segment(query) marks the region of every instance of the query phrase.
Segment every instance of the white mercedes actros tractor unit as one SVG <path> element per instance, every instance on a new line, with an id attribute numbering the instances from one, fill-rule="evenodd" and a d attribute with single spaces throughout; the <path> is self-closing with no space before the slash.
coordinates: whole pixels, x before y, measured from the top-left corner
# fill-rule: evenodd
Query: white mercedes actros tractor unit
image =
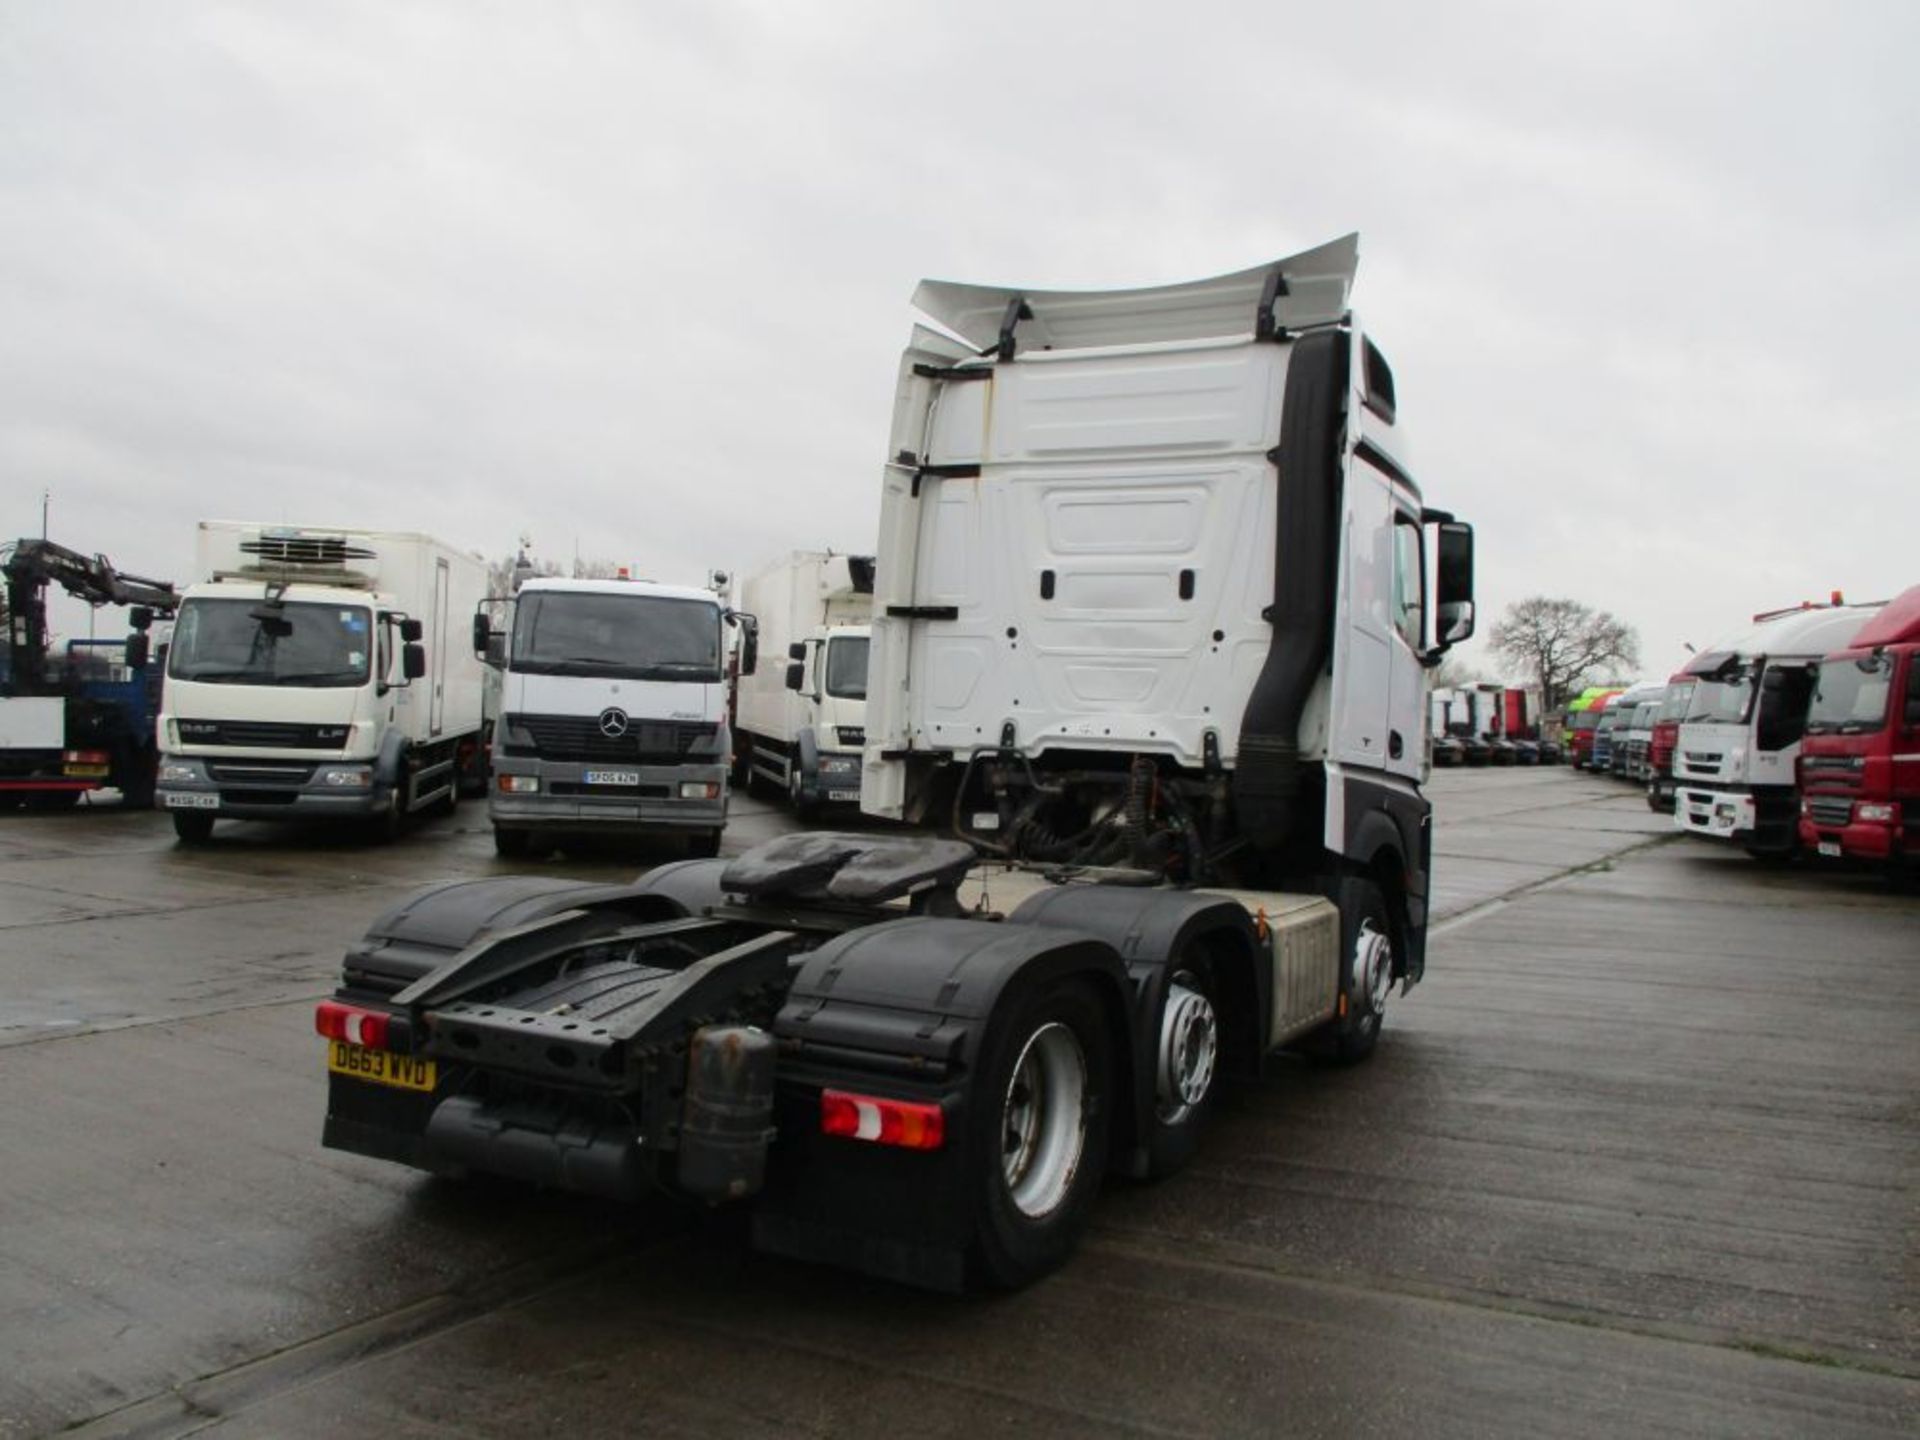
<path id="1" fill-rule="evenodd" d="M 1069 1255 L 1107 1175 L 1164 1176 L 1195 1154 L 1221 1083 L 1288 1045 L 1351 1061 L 1372 1051 L 1390 990 L 1421 975 L 1429 894 L 1426 665 L 1472 629 L 1472 531 L 1425 507 L 1408 469 L 1389 369 L 1347 310 L 1357 244 L 1353 238 L 1216 280 L 1130 292 L 1062 293 L 926 283 L 896 397 L 877 558 L 863 807 L 957 832 L 792 833 L 732 857 L 660 866 L 629 886 L 520 875 L 440 886 L 396 906 L 347 954 L 341 986 L 316 1014 L 330 1072 L 326 1144 L 445 1174 L 487 1172 L 627 1201 L 661 1189 L 700 1204 L 747 1204 L 757 1248 L 943 1289 L 1024 1285 Z"/>

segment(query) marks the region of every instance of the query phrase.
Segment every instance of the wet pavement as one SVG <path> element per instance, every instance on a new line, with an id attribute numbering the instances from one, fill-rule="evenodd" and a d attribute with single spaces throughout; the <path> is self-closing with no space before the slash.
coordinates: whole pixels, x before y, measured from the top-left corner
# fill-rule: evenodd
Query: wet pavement
<path id="1" fill-rule="evenodd" d="M 1059 1274 L 1016 1296 L 961 1302 L 753 1255 L 726 1214 L 698 1222 L 491 1184 L 454 1185 L 317 1146 L 325 1079 L 310 1016 L 349 941 L 392 899 L 438 879 L 520 871 L 619 878 L 672 851 L 499 862 L 475 804 L 386 848 L 264 825 L 225 825 L 207 849 L 176 849 L 165 816 L 98 811 L 0 819 L 0 1435 L 184 1435 L 843 1435 L 1912 1434 L 1920 1424 L 1920 897 L 1890 894 L 1869 877 L 1766 868 L 1672 832 L 1629 790 L 1561 769 L 1436 774 L 1436 924 L 1425 985 L 1394 1003 L 1378 1055 L 1345 1072 L 1286 1063 L 1228 1098 L 1192 1167 L 1159 1185 L 1109 1184 L 1083 1252 Z M 789 827 L 779 811 L 736 800 L 729 853 Z"/>

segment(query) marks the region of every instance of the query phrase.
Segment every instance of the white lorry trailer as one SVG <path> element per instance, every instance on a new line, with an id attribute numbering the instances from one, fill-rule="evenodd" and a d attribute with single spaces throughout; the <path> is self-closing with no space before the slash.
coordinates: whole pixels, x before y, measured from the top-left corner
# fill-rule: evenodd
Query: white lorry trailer
<path id="1" fill-rule="evenodd" d="M 824 804 L 859 802 L 861 753 L 865 740 L 865 717 L 874 557 L 797 551 L 742 583 L 741 606 L 758 619 L 760 644 L 769 655 L 787 657 L 784 667 L 770 664 L 740 678 L 737 702 L 737 772 L 778 788 L 803 818 L 811 818 Z"/>
<path id="2" fill-rule="evenodd" d="M 442 1173 L 490 1172 L 627 1201 L 656 1188 L 704 1203 L 748 1203 L 758 1248 L 942 1288 L 1022 1285 L 1061 1262 L 1084 1229 L 1105 1175 L 1166 1175 L 1194 1154 L 1222 1079 L 1294 1044 L 1350 1060 L 1371 1052 L 1391 986 L 1419 978 L 1426 919 L 1425 662 L 1471 630 L 1471 530 L 1422 508 L 1405 470 L 1389 373 L 1346 310 L 1357 247 L 1352 239 L 1218 280 L 1137 292 L 1066 294 L 923 285 L 920 306 L 951 332 L 918 331 L 900 372 L 876 579 L 876 650 L 863 800 L 888 814 L 930 813 L 995 847 L 1050 832 L 1041 869 L 980 864 L 974 844 L 895 831 L 791 834 L 728 860 L 687 860 L 621 886 L 522 876 L 439 886 L 393 908 L 347 955 L 339 990 L 315 1014 L 330 1069 L 325 1144 Z M 1436 524 L 1438 641 L 1431 641 L 1423 566 L 1426 526 Z"/>
<path id="3" fill-rule="evenodd" d="M 487 588 L 484 559 L 418 533 L 205 520 L 198 528 L 198 582 L 183 595 L 169 654 L 161 713 L 157 805 L 170 811 L 182 843 L 204 842 L 218 818 L 363 820 L 391 837 L 418 810 L 456 805 L 463 782 L 484 767 L 483 671 L 465 645 L 464 620 Z"/>
<path id="4" fill-rule="evenodd" d="M 1836 604 L 1803 606 L 1754 616 L 1753 627 L 1692 658 L 1684 672 L 1696 681 L 1679 731 L 1673 763 L 1676 828 L 1707 838 L 1741 845 L 1755 858 L 1778 859 L 1792 855 L 1798 846 L 1799 802 L 1796 769 L 1820 662 L 1827 654 L 1844 649 L 1881 606 Z"/>
<path id="5" fill-rule="evenodd" d="M 740 621 L 713 590 L 636 580 L 538 578 L 527 580 L 511 598 L 491 598 L 473 616 L 473 649 L 482 660 L 503 671 L 489 808 L 498 853 L 507 856 L 546 851 L 564 835 L 671 835 L 684 837 L 696 855 L 715 856 L 727 818 L 729 753 L 726 670 L 729 625 Z M 754 670 L 751 624 L 743 642 L 742 675 Z M 504 611 L 504 630 L 492 623 Z"/>

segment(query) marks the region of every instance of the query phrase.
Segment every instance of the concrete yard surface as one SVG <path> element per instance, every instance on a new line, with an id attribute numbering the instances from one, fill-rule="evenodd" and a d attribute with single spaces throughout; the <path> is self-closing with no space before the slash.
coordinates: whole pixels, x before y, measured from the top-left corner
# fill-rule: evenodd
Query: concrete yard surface
<path id="1" fill-rule="evenodd" d="M 1225 1098 L 1193 1164 L 1162 1183 L 1109 1182 L 1080 1253 L 1061 1271 L 1019 1294 L 962 1301 L 754 1255 L 737 1215 L 616 1206 L 491 1183 L 454 1184 L 319 1147 L 325 1070 L 310 1016 L 347 945 L 381 907 L 432 880 L 527 871 L 609 879 L 670 857 L 671 848 L 501 862 L 477 805 L 384 847 L 264 825 L 226 826 L 206 849 L 178 849 L 164 815 L 96 810 L 0 821 L 0 1436 L 455 1436 L 1499 1435 L 1870 1436 L 1920 1432 L 1920 901 L 1862 874 L 1771 867 L 1678 835 L 1629 788 L 1555 768 L 1440 772 L 1435 777 L 1435 923 L 1425 983 L 1393 1001 L 1378 1054 L 1346 1070 L 1282 1058 Z M 782 810 L 736 797 L 728 854 L 793 827 Z"/>

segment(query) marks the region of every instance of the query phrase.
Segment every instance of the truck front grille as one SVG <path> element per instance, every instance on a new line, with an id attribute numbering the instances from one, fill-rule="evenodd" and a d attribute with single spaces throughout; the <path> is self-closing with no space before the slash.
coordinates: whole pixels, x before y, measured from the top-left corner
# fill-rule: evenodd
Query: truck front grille
<path id="1" fill-rule="evenodd" d="M 630 721 L 625 733 L 614 737 L 604 734 L 596 717 L 515 714 L 505 717 L 504 753 L 508 756 L 588 763 L 679 764 L 699 747 L 717 754 L 717 725 L 705 722 Z"/>
<path id="2" fill-rule="evenodd" d="M 1853 801 L 1847 796 L 1823 796 L 1811 796 L 1808 801 L 1808 814 L 1816 825 L 1838 828 L 1846 825 L 1851 821 Z"/>
<path id="3" fill-rule="evenodd" d="M 1802 756 L 1800 763 L 1804 774 L 1827 782 L 1855 786 L 1861 784 L 1864 761 L 1862 757 L 1835 756 Z"/>
<path id="4" fill-rule="evenodd" d="M 181 743 L 194 745 L 306 749 L 340 749 L 346 744 L 350 728 L 347 724 L 302 724 L 254 721 L 214 720 L 183 720 L 177 722 Z"/>
<path id="5" fill-rule="evenodd" d="M 233 785 L 304 786 L 312 779 L 316 766 L 308 763 L 244 762 L 223 762 L 208 762 L 206 767 L 209 776 L 216 784 Z"/>
<path id="6" fill-rule="evenodd" d="M 1680 775 L 1707 778 L 1717 778 L 1721 775 L 1722 756 L 1717 752 L 1682 752 L 1677 770 Z"/>

